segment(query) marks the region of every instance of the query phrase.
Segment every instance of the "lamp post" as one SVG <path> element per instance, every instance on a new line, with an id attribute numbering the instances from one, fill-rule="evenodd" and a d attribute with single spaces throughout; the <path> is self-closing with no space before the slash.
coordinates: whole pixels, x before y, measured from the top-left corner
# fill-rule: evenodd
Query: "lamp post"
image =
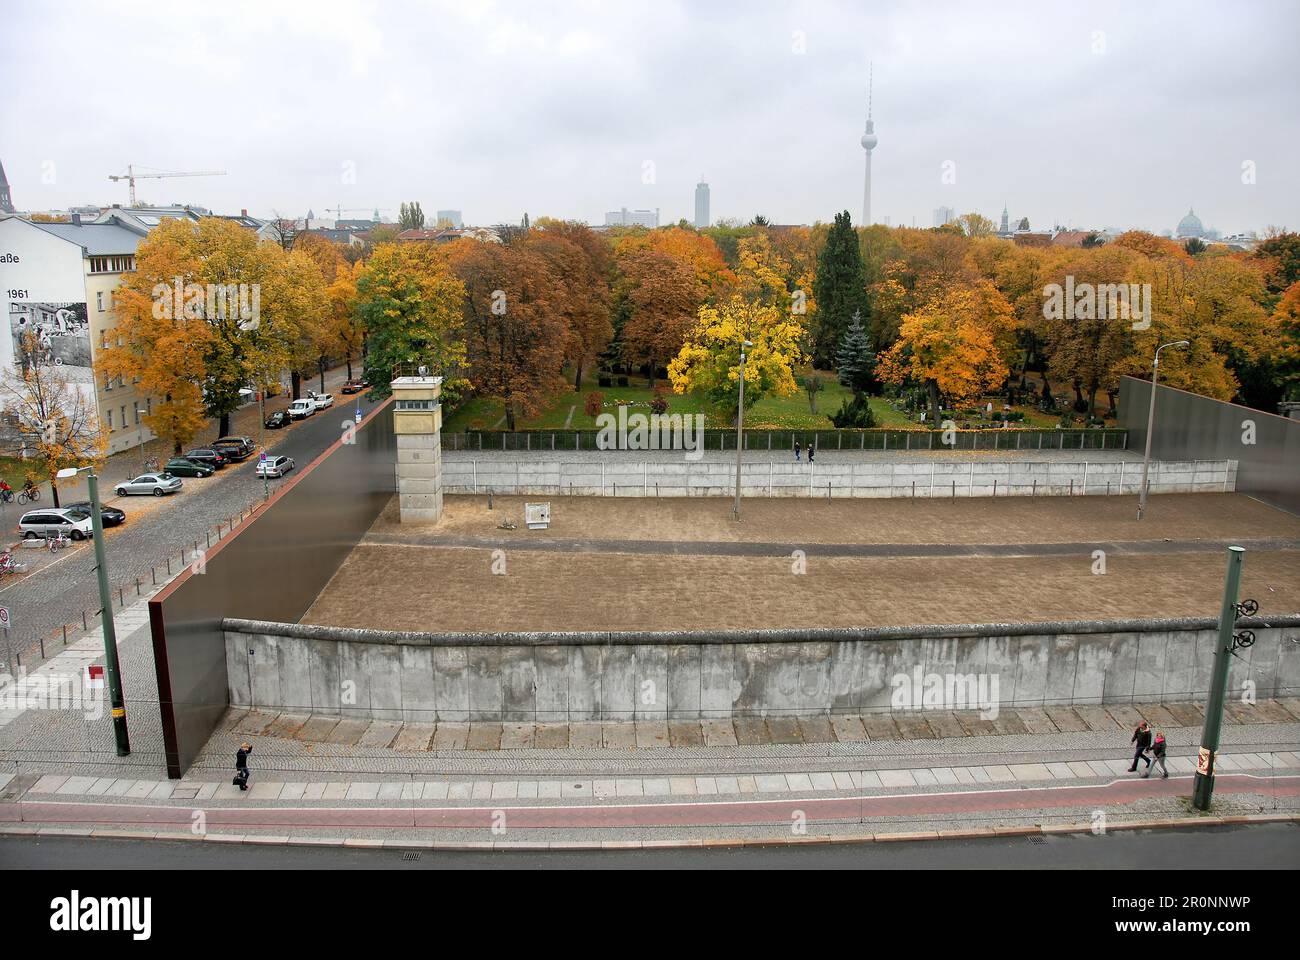
<path id="1" fill-rule="evenodd" d="M 98 493 L 98 478 L 92 466 L 81 468 L 65 468 L 57 472 L 57 479 L 70 479 L 83 472 L 87 474 L 98 585 L 101 604 L 101 622 L 105 646 L 106 676 L 109 692 L 117 756 L 127 756 L 131 753 L 120 671 L 108 580 L 100 500 Z"/>
<path id="2" fill-rule="evenodd" d="M 737 444 L 735 482 L 735 492 L 733 509 L 734 519 L 740 521 L 741 478 L 743 445 L 743 418 L 746 348 L 754 346 L 752 342 L 747 340 L 742 340 L 740 356 L 739 385 L 739 394 L 737 420 Z"/>
<path id="3" fill-rule="evenodd" d="M 1189 345 L 1189 341 L 1182 340 L 1164 344 L 1158 347 L 1155 353 L 1153 364 L 1153 372 L 1143 465 L 1137 514 L 1137 519 L 1143 519 L 1148 496 L 1148 476 L 1154 426 L 1155 408 L 1158 378 L 1158 368 L 1160 352 L 1169 347 L 1185 347 Z"/>

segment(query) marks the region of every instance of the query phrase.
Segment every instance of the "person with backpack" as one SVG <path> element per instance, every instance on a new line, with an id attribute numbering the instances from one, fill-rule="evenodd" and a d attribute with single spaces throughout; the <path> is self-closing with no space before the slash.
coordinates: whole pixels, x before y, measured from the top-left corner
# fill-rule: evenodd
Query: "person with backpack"
<path id="1" fill-rule="evenodd" d="M 1162 778 L 1169 778 L 1166 763 L 1166 750 L 1167 744 L 1163 732 L 1157 732 L 1151 748 L 1153 761 L 1149 763 L 1142 775 L 1143 779 L 1148 777 L 1155 765 L 1159 764 L 1162 771 Z"/>
<path id="2" fill-rule="evenodd" d="M 1146 721 L 1142 721 L 1134 731 L 1131 741 L 1135 746 L 1135 751 L 1131 766 L 1127 770 L 1132 773 L 1136 770 L 1138 761 L 1143 760 L 1147 765 L 1147 773 L 1151 766 L 1151 759 L 1146 756 L 1146 751 L 1152 746 L 1152 735 L 1149 725 Z"/>
<path id="3" fill-rule="evenodd" d="M 241 791 L 247 790 L 250 773 L 248 765 L 248 757 L 252 750 L 252 746 L 245 741 L 237 751 L 235 763 L 236 773 L 232 781 L 232 785 L 237 785 Z"/>

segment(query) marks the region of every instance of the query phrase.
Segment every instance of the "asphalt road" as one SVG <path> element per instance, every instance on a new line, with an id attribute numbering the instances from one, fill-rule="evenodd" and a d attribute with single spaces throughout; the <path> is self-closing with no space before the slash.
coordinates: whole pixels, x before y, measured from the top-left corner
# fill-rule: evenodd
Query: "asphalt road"
<path id="1" fill-rule="evenodd" d="M 263 498 L 263 481 L 255 476 L 257 454 L 240 464 L 228 466 L 209 480 L 185 479 L 182 492 L 162 499 L 141 496 L 114 498 L 111 485 L 125 478 L 110 472 L 100 481 L 105 500 L 127 512 L 127 523 L 106 532 L 110 585 L 129 587 L 138 577 L 145 586 L 152 584 L 151 568 L 158 568 L 158 584 L 164 582 L 167 561 L 173 573 L 178 572 L 182 548 L 188 561 L 195 541 L 204 546 L 208 532 Z M 0 590 L 0 604 L 10 608 L 14 648 L 26 659 L 36 647 L 36 639 L 73 623 L 80 632 L 83 610 L 90 618 L 99 608 L 93 550 L 88 543 L 67 549 L 55 562 Z M 364 416 L 373 406 L 363 395 L 344 397 L 335 390 L 335 406 L 288 430 L 266 432 L 267 453 L 289 455 L 300 469 L 340 437 L 342 421 L 354 413 L 358 399 Z M 16 525 L 18 514 L 10 510 L 4 520 Z M 270 480 L 271 492 L 282 481 Z"/>
<path id="2" fill-rule="evenodd" d="M 168 841 L 91 840 L 72 838 L 0 837 L 0 869 L 156 869 L 179 870 L 230 869 L 299 869 L 322 870 L 375 869 L 746 869 L 1161 869 L 1295 869 L 1300 866 L 1300 824 L 1265 824 L 1246 826 L 1112 832 L 1102 837 L 1085 834 L 1046 836 L 1040 844 L 1023 837 L 852 844 L 771 845 L 766 847 L 659 849 L 637 851 L 509 852 L 422 851 L 417 858 L 405 859 L 402 851 L 347 848 L 265 846 Z"/>

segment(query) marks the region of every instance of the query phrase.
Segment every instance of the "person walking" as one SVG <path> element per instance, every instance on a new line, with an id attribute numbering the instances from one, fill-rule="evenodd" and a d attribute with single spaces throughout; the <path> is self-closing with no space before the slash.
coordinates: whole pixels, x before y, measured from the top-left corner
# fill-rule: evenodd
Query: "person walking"
<path id="1" fill-rule="evenodd" d="M 245 741 L 237 751 L 235 763 L 236 773 L 232 783 L 238 786 L 241 791 L 247 790 L 250 773 L 248 765 L 248 757 L 252 750 L 252 746 Z"/>
<path id="2" fill-rule="evenodd" d="M 1157 731 L 1151 750 L 1153 761 L 1149 763 L 1142 775 L 1143 779 L 1148 777 L 1155 765 L 1159 764 L 1162 771 L 1162 778 L 1168 778 L 1166 762 L 1166 740 L 1162 732 Z"/>
<path id="3" fill-rule="evenodd" d="M 1148 773 L 1151 766 L 1151 760 L 1146 755 L 1146 751 L 1152 746 L 1152 734 L 1149 725 L 1146 721 L 1141 721 L 1135 730 L 1131 739 L 1131 743 L 1135 744 L 1135 751 L 1131 765 L 1128 771 L 1133 773 L 1136 769 L 1138 761 L 1143 760 L 1147 765 Z"/>
<path id="4" fill-rule="evenodd" d="M 813 464 L 814 460 L 815 450 L 815 444 L 811 442 L 809 443 L 807 452 L 808 456 L 808 460 L 809 464 Z"/>
<path id="5" fill-rule="evenodd" d="M 797 438 L 794 442 L 794 458 L 796 462 L 801 462 L 801 445 Z"/>

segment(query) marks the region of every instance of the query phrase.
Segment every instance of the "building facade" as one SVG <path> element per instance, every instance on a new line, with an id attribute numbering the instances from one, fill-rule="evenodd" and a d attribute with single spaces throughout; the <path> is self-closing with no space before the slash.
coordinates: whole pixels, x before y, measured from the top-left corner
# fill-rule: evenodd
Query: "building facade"
<path id="1" fill-rule="evenodd" d="M 698 230 L 710 226 L 710 186 L 702 181 L 696 184 L 695 193 L 695 206 L 694 225 Z"/>
<path id="2" fill-rule="evenodd" d="M 135 255 L 142 235 L 115 223 L 35 223 L 14 216 L 0 222 L 0 308 L 8 326 L 0 335 L 0 365 L 7 375 L 22 362 L 25 339 L 29 334 L 39 341 L 42 357 L 58 366 L 70 383 L 95 405 L 110 454 L 125 450 L 154 437 L 142 420 L 154 403 L 133 384 L 96 375 L 96 359 L 103 350 L 120 344 L 112 302 L 123 275 L 135 270 Z"/>
<path id="3" fill-rule="evenodd" d="M 605 213 L 605 226 L 640 226 L 653 229 L 659 227 L 659 210 L 628 210 L 628 208 L 622 208 L 618 211 L 613 211 Z"/>

